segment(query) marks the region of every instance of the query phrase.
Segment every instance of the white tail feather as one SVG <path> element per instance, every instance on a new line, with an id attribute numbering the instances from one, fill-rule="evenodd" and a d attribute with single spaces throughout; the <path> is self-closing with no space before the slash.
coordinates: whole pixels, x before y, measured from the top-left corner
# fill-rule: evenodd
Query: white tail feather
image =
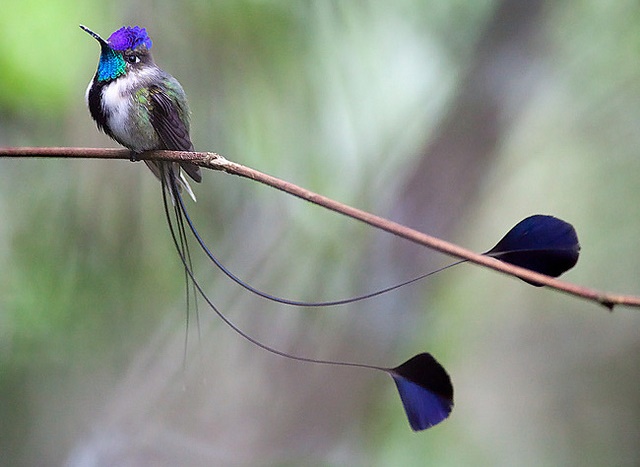
<path id="1" fill-rule="evenodd" d="M 194 193 L 190 185 L 185 176 L 185 172 L 183 171 L 178 163 L 171 162 L 174 173 L 178 175 L 176 178 L 178 189 L 180 192 L 183 188 L 195 202 L 197 201 Z M 163 169 L 162 171 L 161 164 L 165 163 L 162 161 L 150 161 L 146 160 L 144 161 L 147 166 L 159 180 L 161 180 Z M 165 169 L 165 181 L 170 193 L 173 204 L 175 205 L 175 198 L 173 192 L 172 184 L 169 178 L 169 171 Z"/>

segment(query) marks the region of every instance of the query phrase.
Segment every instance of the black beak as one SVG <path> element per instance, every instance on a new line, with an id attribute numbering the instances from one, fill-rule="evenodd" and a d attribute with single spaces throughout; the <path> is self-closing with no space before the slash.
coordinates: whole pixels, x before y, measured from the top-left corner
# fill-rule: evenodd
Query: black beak
<path id="1" fill-rule="evenodd" d="M 94 38 L 100 43 L 101 47 L 109 47 L 109 44 L 101 37 L 100 36 L 83 25 L 79 25 L 79 27 L 90 35 Z"/>

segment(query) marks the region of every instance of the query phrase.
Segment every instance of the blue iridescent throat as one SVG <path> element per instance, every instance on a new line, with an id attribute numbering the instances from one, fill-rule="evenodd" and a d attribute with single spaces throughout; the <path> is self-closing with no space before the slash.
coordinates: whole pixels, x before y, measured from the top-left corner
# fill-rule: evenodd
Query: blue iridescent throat
<path id="1" fill-rule="evenodd" d="M 100 57 L 97 73 L 97 79 L 101 82 L 112 80 L 117 78 L 125 74 L 126 63 L 121 53 L 115 51 L 109 48 L 103 47 Z"/>

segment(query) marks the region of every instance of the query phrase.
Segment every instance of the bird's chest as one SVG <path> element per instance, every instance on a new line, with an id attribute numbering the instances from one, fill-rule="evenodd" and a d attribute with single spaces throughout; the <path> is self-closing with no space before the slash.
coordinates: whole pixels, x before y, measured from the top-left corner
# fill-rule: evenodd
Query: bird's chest
<path id="1" fill-rule="evenodd" d="M 136 152 L 140 152 L 158 147 L 159 138 L 151 123 L 150 116 L 150 110 L 148 98 L 149 94 L 147 88 L 134 78 L 123 77 L 103 86 L 99 91 L 100 95 L 98 111 L 101 115 L 106 132 L 120 143 Z"/>

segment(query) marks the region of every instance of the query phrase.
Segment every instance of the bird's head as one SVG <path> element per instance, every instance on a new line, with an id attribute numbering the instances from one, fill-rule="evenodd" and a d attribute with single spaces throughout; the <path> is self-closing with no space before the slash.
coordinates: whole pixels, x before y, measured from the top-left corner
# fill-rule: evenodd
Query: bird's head
<path id="1" fill-rule="evenodd" d="M 97 71 L 97 81 L 106 82 L 114 80 L 136 69 L 142 69 L 148 66 L 155 66 L 150 51 L 153 43 L 146 32 L 146 28 L 124 26 L 111 34 L 107 41 L 83 25 L 79 26 L 98 41 L 101 47 L 101 53 Z"/>

